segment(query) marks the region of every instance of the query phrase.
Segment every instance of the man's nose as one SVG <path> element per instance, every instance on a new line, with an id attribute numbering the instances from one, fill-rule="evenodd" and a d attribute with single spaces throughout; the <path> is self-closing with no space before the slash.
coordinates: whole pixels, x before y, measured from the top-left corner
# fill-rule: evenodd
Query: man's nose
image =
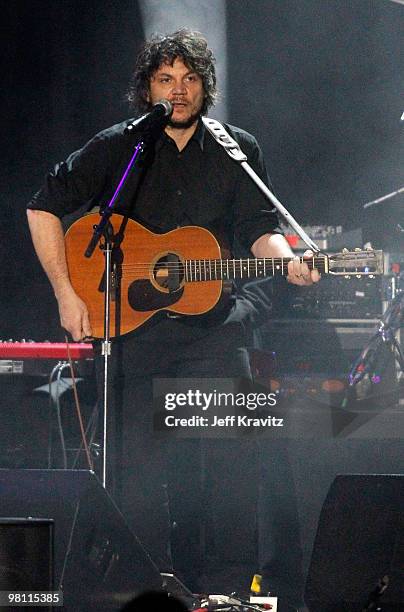
<path id="1" fill-rule="evenodd" d="M 186 93 L 186 89 L 185 84 L 181 81 L 175 83 L 172 89 L 172 93 L 177 94 L 181 94 Z"/>

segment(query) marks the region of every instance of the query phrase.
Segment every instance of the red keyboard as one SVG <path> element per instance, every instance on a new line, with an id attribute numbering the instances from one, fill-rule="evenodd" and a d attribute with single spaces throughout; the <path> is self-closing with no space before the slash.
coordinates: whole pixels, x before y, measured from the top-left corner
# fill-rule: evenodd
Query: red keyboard
<path id="1" fill-rule="evenodd" d="M 40 342 L 0 342 L 0 359 L 57 359 L 68 360 L 68 351 L 66 343 Z M 93 348 L 91 343 L 68 343 L 70 356 L 73 360 L 94 358 Z"/>

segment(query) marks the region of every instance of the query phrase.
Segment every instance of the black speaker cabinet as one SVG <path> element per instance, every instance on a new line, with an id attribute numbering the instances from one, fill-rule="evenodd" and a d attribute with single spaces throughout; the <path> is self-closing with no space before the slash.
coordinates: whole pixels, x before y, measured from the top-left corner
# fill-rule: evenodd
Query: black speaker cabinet
<path id="1" fill-rule="evenodd" d="M 377 590 L 377 584 L 387 576 L 388 586 L 379 601 L 380 610 L 398 612 L 404 610 L 404 475 L 341 475 L 336 477 L 328 493 L 321 512 L 305 590 L 305 602 L 311 612 L 358 612 L 365 609 L 377 610 L 378 606 L 371 607 L 371 594 Z"/>
<path id="2" fill-rule="evenodd" d="M 0 469 L 0 515 L 4 528 L 0 525 L 0 534 L 3 547 L 1 561 L 10 571 L 3 574 L 3 581 L 18 577 L 19 590 L 32 590 L 32 579 L 39 570 L 34 568 L 38 561 L 38 554 L 42 554 L 42 563 L 49 567 L 49 553 L 45 554 L 46 542 L 41 544 L 38 535 L 22 548 L 24 554 L 18 564 L 18 546 L 24 546 L 14 542 L 12 551 L 7 542 L 11 545 L 11 529 L 14 520 L 15 530 L 20 529 L 23 521 L 28 529 L 33 520 L 53 525 L 53 590 L 63 590 L 64 610 L 69 612 L 118 611 L 126 601 L 143 591 L 160 589 L 162 583 L 160 573 L 140 542 L 127 526 L 121 514 L 108 494 L 93 473 L 85 471 L 43 470 L 14 470 Z M 25 588 L 21 577 L 25 572 L 27 576 Z"/>
<path id="3" fill-rule="evenodd" d="M 53 590 L 53 521 L 45 519 L 0 518 L 0 591 L 5 593 L 0 606 L 3 610 L 15 610 L 15 606 L 11 607 L 6 605 L 7 600 L 7 594 L 23 591 L 40 592 L 48 592 Z M 51 606 L 36 606 L 37 611 L 51 611 Z"/>

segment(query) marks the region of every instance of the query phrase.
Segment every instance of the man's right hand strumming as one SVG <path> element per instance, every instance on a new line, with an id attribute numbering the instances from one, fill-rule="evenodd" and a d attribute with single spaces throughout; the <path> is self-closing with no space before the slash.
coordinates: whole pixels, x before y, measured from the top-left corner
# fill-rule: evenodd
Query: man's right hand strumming
<path id="1" fill-rule="evenodd" d="M 60 319 L 62 327 L 71 335 L 74 341 L 87 340 L 92 337 L 92 331 L 87 308 L 85 304 L 72 288 L 71 290 L 64 290 L 61 294 L 57 295 Z"/>

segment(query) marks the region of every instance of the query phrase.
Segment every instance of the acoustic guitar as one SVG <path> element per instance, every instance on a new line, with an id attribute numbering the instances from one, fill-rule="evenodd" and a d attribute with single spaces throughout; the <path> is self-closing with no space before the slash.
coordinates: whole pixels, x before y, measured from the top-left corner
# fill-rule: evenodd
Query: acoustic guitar
<path id="1" fill-rule="evenodd" d="M 114 250 L 113 256 L 111 312 L 111 337 L 125 334 L 139 327 L 157 312 L 164 311 L 184 315 L 202 315 L 217 306 L 225 289 L 233 279 L 253 279 L 286 274 L 289 258 L 268 258 L 226 259 L 215 236 L 209 230 L 195 226 L 182 227 L 163 234 L 155 234 L 133 220 L 114 213 L 110 221 L 113 232 L 120 240 Z M 71 226 L 65 235 L 66 253 L 70 277 L 74 289 L 88 307 L 94 337 L 101 338 L 104 333 L 104 256 L 102 247 L 95 250 L 91 258 L 85 258 L 84 254 L 94 227 L 100 220 L 98 213 L 83 216 Z M 305 261 L 311 269 L 315 267 L 322 273 L 343 276 L 371 276 L 383 273 L 383 251 L 357 249 L 332 255 L 317 255 Z"/>

